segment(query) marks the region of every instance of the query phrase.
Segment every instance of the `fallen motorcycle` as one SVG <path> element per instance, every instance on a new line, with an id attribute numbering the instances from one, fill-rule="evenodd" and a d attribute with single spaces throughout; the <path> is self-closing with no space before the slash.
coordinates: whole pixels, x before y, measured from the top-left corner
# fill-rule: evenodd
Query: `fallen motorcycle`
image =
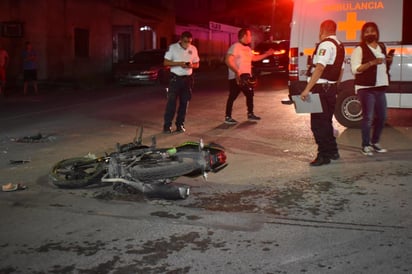
<path id="1" fill-rule="evenodd" d="M 190 187 L 185 185 L 169 184 L 181 176 L 193 177 L 202 176 L 206 179 L 208 172 L 217 172 L 227 166 L 224 148 L 217 144 L 212 143 L 205 145 L 202 140 L 198 142 L 185 142 L 178 146 L 166 148 L 156 148 L 156 138 L 152 136 L 152 144 L 148 146 L 142 144 L 142 134 L 143 130 L 141 127 L 139 138 L 130 143 L 122 145 L 118 144 L 116 151 L 101 157 L 79 157 L 62 160 L 55 164 L 49 174 L 49 182 L 60 188 L 79 188 L 101 183 L 111 183 L 115 185 L 124 184 L 140 191 L 149 197 L 155 197 L 169 199 L 186 199 L 190 193 Z"/>

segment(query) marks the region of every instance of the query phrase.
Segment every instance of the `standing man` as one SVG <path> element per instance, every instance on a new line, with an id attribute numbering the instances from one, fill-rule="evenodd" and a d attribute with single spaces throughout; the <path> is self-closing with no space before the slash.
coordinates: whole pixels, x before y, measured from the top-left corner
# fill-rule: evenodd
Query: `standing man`
<path id="1" fill-rule="evenodd" d="M 7 51 L 2 48 L 1 49 L 1 44 L 0 47 L 0 95 L 4 94 L 5 96 L 5 90 L 4 90 L 6 82 L 6 69 L 9 62 L 9 56 L 7 52 Z"/>
<path id="2" fill-rule="evenodd" d="M 194 68 L 199 68 L 199 64 L 200 58 L 199 59 L 197 48 L 191 44 L 193 40 L 191 32 L 186 31 L 181 34 L 180 40 L 176 43 L 170 45 L 168 50 L 165 54 L 164 61 L 164 66 L 170 66 L 171 76 L 168 92 L 168 98 L 164 118 L 163 133 L 170 133 L 172 132 L 171 128 L 173 119 L 176 111 L 176 102 L 179 101 L 175 125 L 176 125 L 176 132 L 184 132 L 185 130 L 184 123 L 188 105 L 191 98 L 192 91 L 194 80 L 192 74 Z"/>
<path id="3" fill-rule="evenodd" d="M 254 55 L 250 46 L 251 41 L 252 43 L 252 35 L 250 29 L 243 28 L 238 31 L 238 41 L 232 45 L 229 48 L 225 58 L 225 62 L 228 67 L 229 90 L 229 94 L 226 105 L 225 122 L 227 124 L 237 124 L 237 121 L 232 118 L 232 112 L 233 104 L 241 91 L 245 95 L 247 108 L 247 117 L 249 121 L 259 121 L 261 118 L 255 115 L 253 101 L 254 91 L 253 87 L 242 85 L 241 80 L 241 74 L 242 78 L 246 75 L 252 76 L 252 61 L 258 61 L 274 53 L 273 49 L 268 50 L 266 53 L 258 55 Z"/>
<path id="4" fill-rule="evenodd" d="M 36 95 L 38 95 L 37 80 L 37 54 L 33 49 L 31 43 L 27 41 L 25 44 L 25 49 L 22 54 L 23 60 L 23 67 L 24 89 L 24 95 L 27 95 L 27 88 L 29 83 L 33 84 L 34 90 Z"/>
<path id="5" fill-rule="evenodd" d="M 319 37 L 320 42 L 316 48 L 312 59 L 314 70 L 309 72 L 309 76 L 307 85 L 300 95 L 301 99 L 305 101 L 309 98 L 309 92 L 315 93 L 319 94 L 323 110 L 323 113 L 311 113 L 311 127 L 318 149 L 317 157 L 309 164 L 312 166 L 320 166 L 325 164 L 329 164 L 331 159 L 336 160 L 340 158 L 336 141 L 333 130 L 332 118 L 335 110 L 337 89 L 337 84 L 340 80 L 343 72 L 343 64 L 345 53 L 344 45 L 336 38 L 336 30 L 337 26 L 335 22 L 331 20 L 327 20 L 321 23 Z"/>

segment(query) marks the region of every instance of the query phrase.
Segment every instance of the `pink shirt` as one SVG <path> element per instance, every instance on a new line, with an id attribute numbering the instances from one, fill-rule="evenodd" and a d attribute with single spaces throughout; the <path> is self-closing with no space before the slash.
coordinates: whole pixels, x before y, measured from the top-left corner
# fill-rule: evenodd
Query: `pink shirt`
<path id="1" fill-rule="evenodd" d="M 251 48 L 240 43 L 241 42 L 236 42 L 229 48 L 227 53 L 228 55 L 232 55 L 234 56 L 235 64 L 240 74 L 246 73 L 251 74 L 252 70 L 252 61 L 253 53 Z M 228 72 L 228 78 L 229 80 L 237 78 L 234 72 L 229 68 Z"/>

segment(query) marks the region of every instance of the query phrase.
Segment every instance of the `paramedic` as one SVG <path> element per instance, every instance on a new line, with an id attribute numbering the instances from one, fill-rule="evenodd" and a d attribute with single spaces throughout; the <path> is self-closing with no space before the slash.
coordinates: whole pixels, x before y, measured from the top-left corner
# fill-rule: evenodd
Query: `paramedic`
<path id="1" fill-rule="evenodd" d="M 308 100 L 310 92 L 319 94 L 323 112 L 319 113 L 311 113 L 311 129 L 318 147 L 317 157 L 310 163 L 310 166 L 319 166 L 329 164 L 331 160 L 336 160 L 340 158 L 333 128 L 332 119 L 335 109 L 336 101 L 337 85 L 343 73 L 343 63 L 345 54 L 344 45 L 336 38 L 336 30 L 337 26 L 335 22 L 331 20 L 326 20 L 321 23 L 319 37 L 320 42 L 316 47 L 313 58 L 313 70 L 308 78 L 308 82 L 305 88 L 301 93 L 300 96 L 303 101 Z"/>

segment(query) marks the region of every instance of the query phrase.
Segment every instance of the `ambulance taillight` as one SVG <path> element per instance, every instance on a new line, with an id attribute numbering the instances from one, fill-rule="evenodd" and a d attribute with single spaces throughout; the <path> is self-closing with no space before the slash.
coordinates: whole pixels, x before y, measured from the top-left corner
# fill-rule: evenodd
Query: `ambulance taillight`
<path id="1" fill-rule="evenodd" d="M 299 71 L 298 64 L 298 48 L 290 48 L 289 53 L 289 79 L 290 81 L 294 81 L 299 80 L 298 77 L 298 69 Z"/>

